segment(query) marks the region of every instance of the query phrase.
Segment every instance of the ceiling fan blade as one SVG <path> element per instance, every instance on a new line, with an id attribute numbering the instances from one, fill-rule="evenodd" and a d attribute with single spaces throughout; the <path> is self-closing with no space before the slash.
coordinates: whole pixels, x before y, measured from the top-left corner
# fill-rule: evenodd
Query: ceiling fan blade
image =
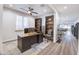
<path id="1" fill-rule="evenodd" d="M 39 13 L 36 12 L 31 12 L 37 14 Z"/>
<path id="2" fill-rule="evenodd" d="M 28 12 L 26 9 L 20 8 L 21 9 Z"/>

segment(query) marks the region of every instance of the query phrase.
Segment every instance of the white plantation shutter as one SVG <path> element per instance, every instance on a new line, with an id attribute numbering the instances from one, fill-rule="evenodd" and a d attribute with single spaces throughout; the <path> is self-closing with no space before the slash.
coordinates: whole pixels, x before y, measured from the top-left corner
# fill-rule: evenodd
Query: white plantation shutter
<path id="1" fill-rule="evenodd" d="M 16 29 L 18 30 L 22 30 L 23 29 L 23 25 L 22 21 L 23 23 L 22 16 L 17 16 L 16 25 Z"/>
<path id="2" fill-rule="evenodd" d="M 23 30 L 25 28 L 31 28 L 35 27 L 35 21 L 33 17 L 27 17 L 21 16 L 17 16 L 16 25 L 16 30 Z"/>

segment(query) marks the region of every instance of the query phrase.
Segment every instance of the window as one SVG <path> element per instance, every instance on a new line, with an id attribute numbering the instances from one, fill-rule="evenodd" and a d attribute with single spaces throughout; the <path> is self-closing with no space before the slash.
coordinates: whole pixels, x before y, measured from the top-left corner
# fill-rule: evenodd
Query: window
<path id="1" fill-rule="evenodd" d="M 22 30 L 23 28 L 23 20 L 22 16 L 17 16 L 16 25 L 16 30 Z"/>
<path id="2" fill-rule="evenodd" d="M 25 28 L 35 27 L 35 25 L 34 18 L 32 17 L 26 16 L 28 17 L 20 16 L 18 14 L 16 22 L 16 30 L 23 30 Z"/>
<path id="3" fill-rule="evenodd" d="M 24 28 L 29 28 L 29 24 L 28 19 L 27 17 L 24 17 L 24 25 L 23 23 Z"/>

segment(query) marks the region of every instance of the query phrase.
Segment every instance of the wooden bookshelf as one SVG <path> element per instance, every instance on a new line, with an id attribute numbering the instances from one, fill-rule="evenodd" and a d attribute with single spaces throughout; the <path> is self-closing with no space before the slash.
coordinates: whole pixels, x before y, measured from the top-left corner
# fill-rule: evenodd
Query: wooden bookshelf
<path id="1" fill-rule="evenodd" d="M 54 16 L 53 15 L 51 16 L 46 16 L 46 24 L 45 29 L 46 27 L 45 32 L 46 35 L 50 29 L 51 30 L 53 31 L 54 23 Z"/>
<path id="2" fill-rule="evenodd" d="M 35 21 L 35 31 L 38 32 L 42 32 L 42 18 L 36 18 Z"/>

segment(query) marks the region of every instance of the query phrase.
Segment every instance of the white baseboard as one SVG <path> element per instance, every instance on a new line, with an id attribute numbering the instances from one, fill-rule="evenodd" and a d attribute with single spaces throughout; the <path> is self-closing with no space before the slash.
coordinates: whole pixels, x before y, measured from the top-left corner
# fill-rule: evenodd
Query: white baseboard
<path id="1" fill-rule="evenodd" d="M 13 39 L 9 39 L 2 42 L 4 43 L 14 41 L 18 40 L 15 38 L 11 38 Z"/>

